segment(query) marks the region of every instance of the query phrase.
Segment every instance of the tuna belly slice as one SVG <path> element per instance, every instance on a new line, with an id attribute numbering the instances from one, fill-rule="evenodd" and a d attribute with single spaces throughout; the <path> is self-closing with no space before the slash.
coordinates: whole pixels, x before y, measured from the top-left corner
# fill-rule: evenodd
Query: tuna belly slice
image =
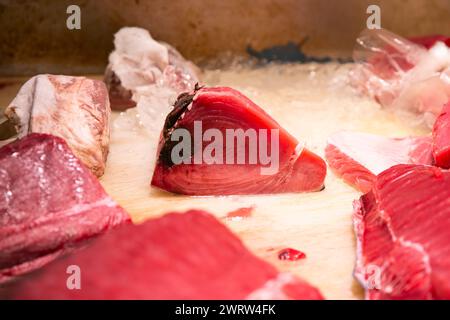
<path id="1" fill-rule="evenodd" d="M 371 299 L 450 299 L 450 173 L 437 167 L 421 165 L 397 165 L 385 171 L 378 176 L 371 191 L 355 202 L 354 224 L 357 240 L 357 261 L 354 275 L 366 289 L 366 298 Z"/>
<path id="2" fill-rule="evenodd" d="M 342 131 L 330 137 L 325 151 L 326 159 L 333 171 L 345 181 L 360 191 L 365 193 L 371 190 L 375 177 L 383 171 L 397 164 L 432 164 L 431 138 L 427 137 L 391 138 L 365 133 Z"/>
<path id="3" fill-rule="evenodd" d="M 450 169 L 450 100 L 444 107 L 442 112 L 435 122 L 433 129 L 433 154 L 435 165 L 446 169 Z"/>
<path id="4" fill-rule="evenodd" d="M 110 107 L 107 89 L 103 82 L 82 77 L 43 74 L 34 76 L 23 85 L 15 98 L 5 110 L 5 115 L 15 123 L 20 138 L 31 132 L 51 134 L 65 139 L 75 155 L 97 176 L 103 175 L 109 150 L 110 128 Z"/>
<path id="5" fill-rule="evenodd" d="M 83 244 L 88 240 L 121 223 L 130 221 L 128 214 L 107 195 L 94 175 L 76 158 L 62 138 L 44 134 L 31 134 L 0 149 L 0 283 L 8 280 L 46 264 L 57 256 Z"/>
<path id="6" fill-rule="evenodd" d="M 193 195 L 266 194 L 273 193 L 319 191 L 323 188 L 326 171 L 326 164 L 321 158 L 305 148 L 272 118 L 253 102 L 236 90 L 225 87 L 198 89 L 193 92 L 180 95 L 172 111 L 167 117 L 160 141 L 156 167 L 152 179 L 152 185 L 170 192 Z M 175 133 L 186 131 L 193 142 L 196 132 L 200 132 L 200 143 L 192 142 L 193 147 L 183 155 L 183 162 L 175 162 L 173 156 L 180 143 L 174 139 Z M 208 152 L 217 139 L 221 144 L 212 152 Z M 215 133 L 215 138 L 205 138 L 209 133 Z M 234 143 L 230 145 L 227 138 L 232 135 Z M 236 138 L 240 135 L 248 135 L 242 139 Z M 200 125 L 201 131 L 195 129 Z"/>
<path id="7" fill-rule="evenodd" d="M 51 264 L 20 282 L 4 288 L 2 294 L 11 299 L 246 299 L 322 299 L 320 292 L 315 288 L 287 273 L 280 273 L 272 266 L 250 253 L 243 245 L 241 241 L 213 216 L 205 212 L 192 210 L 182 214 L 170 213 L 160 218 L 147 221 L 139 225 L 127 225 L 110 232 L 89 246 Z M 68 266 L 76 266 L 70 282 L 67 270 Z M 78 283 L 75 276 L 78 270 L 80 276 Z M 77 285 L 82 287 L 77 291 Z"/>

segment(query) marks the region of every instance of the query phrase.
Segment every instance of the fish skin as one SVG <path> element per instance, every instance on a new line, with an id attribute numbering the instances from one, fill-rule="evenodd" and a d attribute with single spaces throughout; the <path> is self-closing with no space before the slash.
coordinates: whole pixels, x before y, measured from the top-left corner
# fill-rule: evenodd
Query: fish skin
<path id="1" fill-rule="evenodd" d="M 199 81 L 201 72 L 199 68 L 185 58 L 173 47 L 166 43 L 154 40 L 148 31 L 142 28 L 134 27 L 122 27 L 114 36 L 114 49 L 109 56 L 109 63 L 105 71 L 104 80 L 108 89 L 112 110 L 124 111 L 139 104 L 141 95 L 148 95 L 153 97 L 158 105 L 160 105 L 184 91 L 191 90 L 195 84 Z"/>
<path id="2" fill-rule="evenodd" d="M 111 111 L 107 88 L 102 81 L 81 77 L 61 75 L 39 74 L 29 79 L 20 89 L 18 93 L 5 110 L 5 116 L 15 125 L 19 139 L 30 133 L 43 133 L 55 135 L 65 139 L 74 154 L 98 177 L 103 176 L 109 151 L 110 133 L 110 117 Z"/>
<path id="3" fill-rule="evenodd" d="M 353 219 L 357 242 L 357 259 L 354 275 L 366 290 L 366 299 L 374 300 L 383 299 L 450 299 L 450 260 L 448 259 L 450 251 L 450 208 L 448 199 L 450 199 L 450 173 L 437 167 L 424 165 L 397 165 L 378 175 L 371 191 L 355 202 Z"/>
<path id="4" fill-rule="evenodd" d="M 185 213 L 169 213 L 160 218 L 149 220 L 138 225 L 127 225 L 112 231 L 98 239 L 89 246 L 55 262 L 18 282 L 0 290 L 0 296 L 9 299 L 184 299 L 190 300 L 197 299 L 324 299 L 319 291 L 302 280 L 286 273 L 281 273 L 268 263 L 253 255 L 229 229 L 209 213 L 197 210 L 191 210 Z M 81 272 L 80 280 L 81 290 L 69 290 L 65 284 L 69 276 L 66 272 L 68 266 L 78 266 Z"/>
<path id="5" fill-rule="evenodd" d="M 326 172 L 326 164 L 322 158 L 305 148 L 299 149 L 299 142 L 284 129 L 262 109 L 238 91 L 227 87 L 203 88 L 197 87 L 193 93 L 180 95 L 173 110 L 168 116 L 161 136 L 158 151 L 157 162 L 152 178 L 151 185 L 170 192 L 191 195 L 267 194 L 274 193 L 319 191 L 323 189 Z M 203 120 L 203 132 L 211 128 L 218 128 L 225 138 L 225 129 L 279 129 L 279 171 L 272 175 L 261 175 L 260 171 L 262 167 L 260 163 L 250 165 L 246 164 L 184 164 L 172 165 L 170 158 L 170 153 L 174 144 L 170 140 L 170 132 L 175 128 L 185 128 L 192 134 L 194 121 L 208 119 L 207 123 Z M 226 154 L 225 145 L 222 155 Z"/>

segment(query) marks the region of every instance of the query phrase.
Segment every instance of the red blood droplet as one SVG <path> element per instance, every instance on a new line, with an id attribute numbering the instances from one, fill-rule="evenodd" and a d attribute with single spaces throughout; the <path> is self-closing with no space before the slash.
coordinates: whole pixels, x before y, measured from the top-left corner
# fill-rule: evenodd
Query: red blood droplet
<path id="1" fill-rule="evenodd" d="M 281 260 L 297 261 L 298 260 L 306 258 L 306 254 L 298 250 L 290 248 L 286 248 L 281 250 L 280 250 L 278 254 L 278 258 Z"/>

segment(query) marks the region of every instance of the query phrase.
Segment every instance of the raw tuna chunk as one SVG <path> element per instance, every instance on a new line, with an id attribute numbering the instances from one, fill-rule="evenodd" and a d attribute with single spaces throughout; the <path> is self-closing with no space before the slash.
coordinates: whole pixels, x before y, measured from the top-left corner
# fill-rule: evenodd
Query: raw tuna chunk
<path id="1" fill-rule="evenodd" d="M 194 92 L 180 95 L 172 111 L 167 117 L 161 137 L 157 162 L 151 184 L 164 190 L 176 193 L 192 195 L 213 195 L 252 194 L 318 191 L 323 189 L 326 172 L 326 164 L 321 158 L 305 148 L 273 119 L 254 103 L 236 90 L 224 86 L 214 88 L 197 88 Z M 189 136 L 192 146 L 189 151 L 178 152 L 179 144 L 184 141 L 177 136 L 186 132 Z M 179 160 L 174 161 L 174 157 L 180 156 Z"/>
<path id="2" fill-rule="evenodd" d="M 397 164 L 432 164 L 431 138 L 427 137 L 416 137 L 396 139 L 379 136 L 365 133 L 351 132 L 344 131 L 335 134 L 329 138 L 325 152 L 326 160 L 333 171 L 345 181 L 359 190 L 364 193 L 369 192 L 377 175 L 383 171 Z"/>
<path id="3" fill-rule="evenodd" d="M 109 148 L 110 129 L 109 125 L 111 112 L 109 103 L 108 94 L 105 84 L 101 81 L 88 79 L 84 77 L 77 77 L 58 75 L 38 75 L 33 77 L 24 84 L 16 97 L 6 109 L 5 114 L 16 126 L 20 138 L 31 132 L 51 134 L 65 139 L 75 155 L 97 176 L 103 175 Z"/>
<path id="4" fill-rule="evenodd" d="M 366 299 L 450 299 L 450 223 L 450 173 L 437 167 L 418 165 L 399 165 L 386 170 L 378 176 L 371 191 L 355 202 L 354 224 L 357 238 L 357 261 L 354 275 L 366 289 Z"/>
<path id="5" fill-rule="evenodd" d="M 429 49 L 434 46 L 437 42 L 441 42 L 445 43 L 449 48 L 450 46 L 450 37 L 449 37 L 442 35 L 431 35 L 433 36 L 429 36 L 417 37 L 409 38 L 409 40 L 417 44 L 421 45 L 427 49 Z"/>
<path id="6" fill-rule="evenodd" d="M 114 44 L 116 49 L 109 55 L 109 64 L 105 73 L 105 81 L 108 86 L 112 109 L 121 110 L 136 106 L 141 95 L 151 95 L 154 99 L 153 104 L 145 107 L 152 108 L 167 107 L 169 100 L 174 99 L 179 93 L 192 90 L 198 81 L 199 69 L 190 62 L 184 59 L 176 49 L 166 43 L 155 41 L 147 30 L 134 27 L 126 27 L 119 30 L 115 35 Z"/>
<path id="7" fill-rule="evenodd" d="M 280 273 L 272 266 L 256 257 L 245 248 L 240 240 L 215 218 L 206 212 L 198 211 L 190 211 L 183 214 L 172 213 L 158 219 L 148 221 L 138 225 L 124 226 L 107 234 L 88 247 L 55 262 L 23 281 L 4 289 L 3 295 L 11 299 L 246 299 L 322 299 L 320 292 L 306 283 L 287 273 Z M 69 266 L 75 267 L 80 273 L 79 282 L 74 278 L 77 274 L 67 274 Z M 81 287 L 78 291 L 77 284 Z"/>
<path id="8" fill-rule="evenodd" d="M 385 30 L 366 30 L 358 37 L 356 46 L 353 55 L 356 65 L 350 76 L 352 84 L 360 91 L 379 102 L 383 107 L 389 107 L 397 111 L 408 111 L 420 115 L 428 126 L 432 127 L 434 121 L 441 111 L 442 106 L 450 99 L 450 50 L 444 42 L 438 41 L 428 50 L 424 47 Z"/>
<path id="9" fill-rule="evenodd" d="M 128 214 L 107 195 L 94 175 L 76 158 L 62 138 L 44 134 L 31 134 L 0 149 L 0 283 L 37 268 L 45 264 L 71 249 L 81 246 L 88 240 L 115 226 L 130 221 Z"/>
<path id="10" fill-rule="evenodd" d="M 442 112 L 436 121 L 433 128 L 433 153 L 435 165 L 446 169 L 450 169 L 450 100 L 444 107 Z"/>

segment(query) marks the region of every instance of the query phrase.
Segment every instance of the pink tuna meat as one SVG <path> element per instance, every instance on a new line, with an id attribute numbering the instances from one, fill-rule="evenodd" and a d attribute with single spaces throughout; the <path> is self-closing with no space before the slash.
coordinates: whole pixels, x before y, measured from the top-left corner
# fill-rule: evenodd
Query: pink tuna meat
<path id="1" fill-rule="evenodd" d="M 201 211 L 190 211 L 184 214 L 170 213 L 161 218 L 148 221 L 138 225 L 131 225 L 122 227 L 105 235 L 90 246 L 55 262 L 28 278 L 3 290 L 3 296 L 12 299 L 246 299 L 322 299 L 320 292 L 305 282 L 287 273 L 280 273 L 272 266 L 256 257 L 243 246 L 242 242 L 212 215 Z M 81 272 L 80 277 L 81 290 L 69 290 L 66 285 L 69 276 L 66 272 L 68 266 L 77 266 Z"/>
<path id="2" fill-rule="evenodd" d="M 88 240 L 118 225 L 130 221 L 128 214 L 107 195 L 94 175 L 76 158 L 62 138 L 44 134 L 28 134 L 30 135 L 0 148 L 0 283 L 37 268 L 72 249 L 84 244 Z"/>
<path id="3" fill-rule="evenodd" d="M 437 167 L 418 165 L 399 165 L 386 170 L 377 177 L 372 190 L 355 202 L 354 224 L 357 240 L 357 261 L 354 275 L 366 289 L 366 299 L 450 299 L 450 208 L 450 173 Z"/>

